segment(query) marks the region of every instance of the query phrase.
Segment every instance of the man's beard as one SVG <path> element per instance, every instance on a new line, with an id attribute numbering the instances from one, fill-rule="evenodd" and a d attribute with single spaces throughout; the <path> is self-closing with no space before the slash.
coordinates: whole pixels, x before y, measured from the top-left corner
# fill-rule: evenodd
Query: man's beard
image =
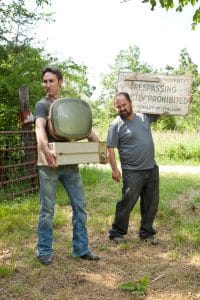
<path id="1" fill-rule="evenodd" d="M 124 111 L 119 113 L 119 116 L 123 119 L 127 119 L 132 113 L 133 112 L 132 107 L 131 107 L 129 111 L 125 110 Z"/>

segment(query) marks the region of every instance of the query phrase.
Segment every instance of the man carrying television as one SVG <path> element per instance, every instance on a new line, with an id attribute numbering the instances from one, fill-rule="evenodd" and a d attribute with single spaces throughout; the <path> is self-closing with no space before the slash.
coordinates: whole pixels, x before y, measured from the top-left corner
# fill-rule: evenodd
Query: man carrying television
<path id="1" fill-rule="evenodd" d="M 52 102 L 60 97 L 60 91 L 63 81 L 63 76 L 59 69 L 53 66 L 47 66 L 42 72 L 42 78 L 46 94 L 44 98 L 36 103 L 35 112 L 36 137 L 39 151 L 42 151 L 49 166 L 38 166 L 38 170 L 40 185 L 40 206 L 38 230 L 38 244 L 37 242 L 38 253 L 37 257 L 40 263 L 48 266 L 52 261 L 53 227 L 53 221 L 56 196 L 56 189 L 58 181 L 60 181 L 69 197 L 73 213 L 72 221 L 73 229 L 72 253 L 74 257 L 79 257 L 82 259 L 93 261 L 98 261 L 100 257 L 92 253 L 88 245 L 88 237 L 86 225 L 86 221 L 87 217 L 84 209 L 85 205 L 85 199 L 81 177 L 79 171 L 78 165 L 67 165 L 57 166 L 55 153 L 48 147 L 49 142 L 57 142 L 60 140 L 54 138 L 49 132 L 47 120 L 48 119 L 50 106 Z M 97 142 L 99 141 L 93 130 L 87 140 Z"/>

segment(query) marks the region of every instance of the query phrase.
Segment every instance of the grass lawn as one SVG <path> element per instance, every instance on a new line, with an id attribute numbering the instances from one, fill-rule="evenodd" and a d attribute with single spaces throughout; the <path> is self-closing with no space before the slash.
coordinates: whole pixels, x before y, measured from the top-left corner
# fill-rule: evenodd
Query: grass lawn
<path id="1" fill-rule="evenodd" d="M 200 293 L 200 197 L 200 175 L 160 174 L 160 205 L 155 224 L 158 234 L 159 246 L 150 246 L 138 239 L 137 235 L 140 219 L 138 203 L 132 212 L 127 237 L 128 241 L 127 245 L 116 245 L 109 241 L 107 232 L 111 225 L 114 215 L 116 201 L 120 198 L 122 184 L 112 181 L 110 170 L 103 170 L 91 168 L 82 168 L 81 171 L 87 199 L 88 229 L 91 249 L 103 258 L 98 262 L 89 262 L 71 257 L 71 239 L 72 235 L 71 216 L 71 208 L 68 200 L 61 187 L 58 188 L 56 209 L 54 223 L 54 260 L 52 265 L 46 266 L 40 265 L 35 257 L 37 238 L 37 229 L 39 202 L 38 195 L 15 199 L 15 201 L 1 201 L 0 206 L 0 299 L 22 299 L 36 300 L 53 299 L 57 300 L 68 299 L 164 299 L 200 299 Z"/>

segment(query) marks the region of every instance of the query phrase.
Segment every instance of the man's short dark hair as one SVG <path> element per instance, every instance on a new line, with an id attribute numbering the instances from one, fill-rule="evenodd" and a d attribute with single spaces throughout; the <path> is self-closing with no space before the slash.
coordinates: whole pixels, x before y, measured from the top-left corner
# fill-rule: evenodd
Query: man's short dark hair
<path id="1" fill-rule="evenodd" d="M 129 94 L 125 92 L 120 92 L 116 94 L 114 99 L 118 96 L 122 95 L 123 96 L 131 103 L 131 99 Z"/>
<path id="2" fill-rule="evenodd" d="M 63 76 L 61 72 L 57 67 L 53 66 L 46 66 L 42 71 L 42 79 L 43 77 L 45 74 L 45 73 L 49 72 L 54 74 L 54 76 L 55 74 L 58 80 L 63 80 Z"/>

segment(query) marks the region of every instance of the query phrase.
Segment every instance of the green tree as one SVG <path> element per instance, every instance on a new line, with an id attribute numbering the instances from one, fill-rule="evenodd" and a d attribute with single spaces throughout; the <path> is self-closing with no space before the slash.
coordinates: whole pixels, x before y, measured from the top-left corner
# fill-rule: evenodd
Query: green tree
<path id="1" fill-rule="evenodd" d="M 200 114 L 199 110 L 200 104 L 200 76 L 198 72 L 198 67 L 192 60 L 189 54 L 185 48 L 181 50 L 178 69 L 173 72 L 177 75 L 191 75 L 193 78 L 192 90 L 193 96 L 193 100 L 191 104 L 190 114 L 185 118 L 176 118 L 177 120 L 177 126 L 179 130 L 190 129 L 194 129 L 199 130 L 200 128 Z"/>
<path id="2" fill-rule="evenodd" d="M 93 120 L 93 126 L 97 132 L 99 137 L 102 140 L 106 140 L 107 130 L 111 121 L 116 115 L 116 111 L 114 108 L 112 99 L 108 100 L 104 103 L 100 104 L 99 101 L 100 100 L 95 100 L 89 101 L 90 106 L 92 110 Z"/>
<path id="3" fill-rule="evenodd" d="M 84 65 L 78 65 L 70 58 L 62 62 L 48 54 L 45 54 L 43 49 L 35 48 L 31 46 L 31 41 L 33 36 L 32 30 L 39 20 L 51 20 L 48 13 L 38 12 L 38 9 L 44 9 L 44 6 L 52 4 L 50 0 L 36 0 L 31 3 L 36 5 L 36 9 L 31 9 L 28 1 L 22 0 L 4 1 L 0 0 L 0 100 L 0 130 L 15 130 L 19 125 L 19 87 L 26 84 L 29 88 L 30 100 L 30 109 L 33 111 L 36 102 L 44 96 L 44 90 L 41 84 L 41 71 L 44 66 L 51 64 L 60 67 L 63 72 L 65 79 L 65 83 L 63 89 L 63 96 L 75 97 L 88 99 L 91 95 L 94 88 L 89 85 L 87 77 L 87 67 Z"/>
<path id="4" fill-rule="evenodd" d="M 40 76 L 41 70 L 48 62 L 48 60 L 42 58 L 40 49 L 35 49 L 27 45 L 18 46 L 15 48 L 9 45 L 7 46 L 1 46 L 0 51 L 3 55 L 0 60 L 0 126 L 0 130 L 14 130 L 19 126 L 18 122 L 19 118 L 19 87 L 23 85 L 27 85 L 29 87 L 30 101 L 31 106 L 33 106 L 36 100 L 40 98 L 43 92 L 43 89 L 41 85 L 41 80 Z"/>
<path id="5" fill-rule="evenodd" d="M 148 73 L 153 71 L 152 67 L 151 67 L 145 63 L 141 63 L 140 60 L 140 52 L 139 47 L 135 46 L 129 46 L 127 50 L 120 50 L 118 55 L 117 55 L 115 59 L 114 64 L 109 65 L 110 71 L 109 73 L 102 76 L 102 80 L 103 92 L 102 98 L 112 98 L 115 93 L 117 89 L 118 74 L 121 72 L 133 72 Z"/>
<path id="6" fill-rule="evenodd" d="M 176 1 L 172 0 L 158 0 L 160 1 L 154 0 L 143 0 L 142 3 L 148 3 L 151 5 L 151 9 L 154 10 L 157 5 L 160 4 L 161 7 L 167 10 L 172 9 L 176 9 L 177 12 L 182 12 L 184 8 L 188 5 L 192 5 L 194 8 L 194 12 L 192 22 L 192 28 L 194 29 L 196 25 L 200 23 L 200 7 L 196 8 L 196 4 L 198 4 L 198 0 L 180 0 Z"/>
<path id="7" fill-rule="evenodd" d="M 98 131 L 101 137 L 103 131 L 102 128 L 107 129 L 109 124 L 113 118 L 116 112 L 113 107 L 113 97 L 116 92 L 117 88 L 118 76 L 120 72 L 134 72 L 145 73 L 154 72 L 152 68 L 148 64 L 140 62 L 140 49 L 136 46 L 129 46 L 128 49 L 120 50 L 115 59 L 114 63 L 109 65 L 110 70 L 107 74 L 103 74 L 101 83 L 103 88 L 99 101 L 94 102 L 92 106 L 94 123 L 98 127 Z M 105 136 L 102 137 L 105 138 Z"/>
<path id="8" fill-rule="evenodd" d="M 95 87 L 89 85 L 87 74 L 87 66 L 85 65 L 78 65 L 78 64 L 74 62 L 73 58 L 69 57 L 68 59 L 62 62 L 57 64 L 62 71 L 65 78 L 62 93 L 65 97 L 70 97 L 81 98 L 84 100 L 89 100 L 95 88 Z"/>
<path id="9" fill-rule="evenodd" d="M 11 44 L 15 46 L 29 43 L 33 38 L 33 30 L 37 24 L 39 20 L 48 21 L 52 21 L 51 14 L 46 12 L 46 6 L 51 5 L 51 0 L 38 0 L 32 1 L 30 7 L 30 1 L 22 0 L 16 0 L 8 1 L 0 0 L 0 44 L 3 45 Z M 45 12 L 43 11 L 45 6 Z"/>
<path id="10" fill-rule="evenodd" d="M 165 130 L 171 129 L 171 130 L 175 129 L 179 131 L 190 130 L 200 130 L 200 115 L 199 111 L 200 103 L 200 76 L 198 72 L 198 67 L 192 60 L 186 48 L 181 50 L 179 57 L 179 65 L 177 69 L 171 66 L 166 66 L 166 69 L 162 73 L 174 75 L 185 75 L 192 76 L 193 80 L 192 87 L 193 100 L 190 106 L 190 110 L 189 115 L 185 117 L 176 116 L 172 116 L 161 118 L 155 125 L 154 123 L 154 128 L 159 129 L 167 129 Z"/>
<path id="11" fill-rule="evenodd" d="M 0 100 L 0 130 L 16 129 L 18 125 L 19 105 L 19 98 L 18 93 L 20 85 L 24 84 L 29 86 L 30 90 L 30 96 L 34 95 L 36 98 L 41 92 L 41 86 L 39 83 L 39 77 L 38 75 L 47 60 L 42 58 L 40 49 L 35 49 L 30 46 L 30 43 L 33 37 L 33 33 L 32 31 L 39 20 L 49 20 L 49 15 L 46 11 L 46 6 L 51 4 L 51 0 L 36 0 L 31 2 L 24 0 L 12 0 L 8 1 L 0 0 Z M 39 11 L 45 8 L 45 13 Z"/>
<path id="12" fill-rule="evenodd" d="M 25 85 L 29 87 L 30 103 L 30 108 L 33 112 L 36 101 L 37 101 L 44 96 L 44 91 L 41 79 L 41 71 L 45 65 L 57 65 L 63 72 L 64 78 L 64 82 L 62 91 L 62 95 L 66 97 L 73 97 L 88 100 L 92 93 L 93 89 L 88 83 L 87 74 L 87 67 L 84 65 L 78 65 L 70 58 L 61 63 L 57 58 L 53 58 L 49 55 L 45 56 L 42 49 L 33 48 L 29 45 L 25 45 L 14 47 L 9 45 L 0 47 L 0 126 L 0 130 L 14 130 L 20 125 L 18 121 L 19 117 L 19 87 Z"/>

